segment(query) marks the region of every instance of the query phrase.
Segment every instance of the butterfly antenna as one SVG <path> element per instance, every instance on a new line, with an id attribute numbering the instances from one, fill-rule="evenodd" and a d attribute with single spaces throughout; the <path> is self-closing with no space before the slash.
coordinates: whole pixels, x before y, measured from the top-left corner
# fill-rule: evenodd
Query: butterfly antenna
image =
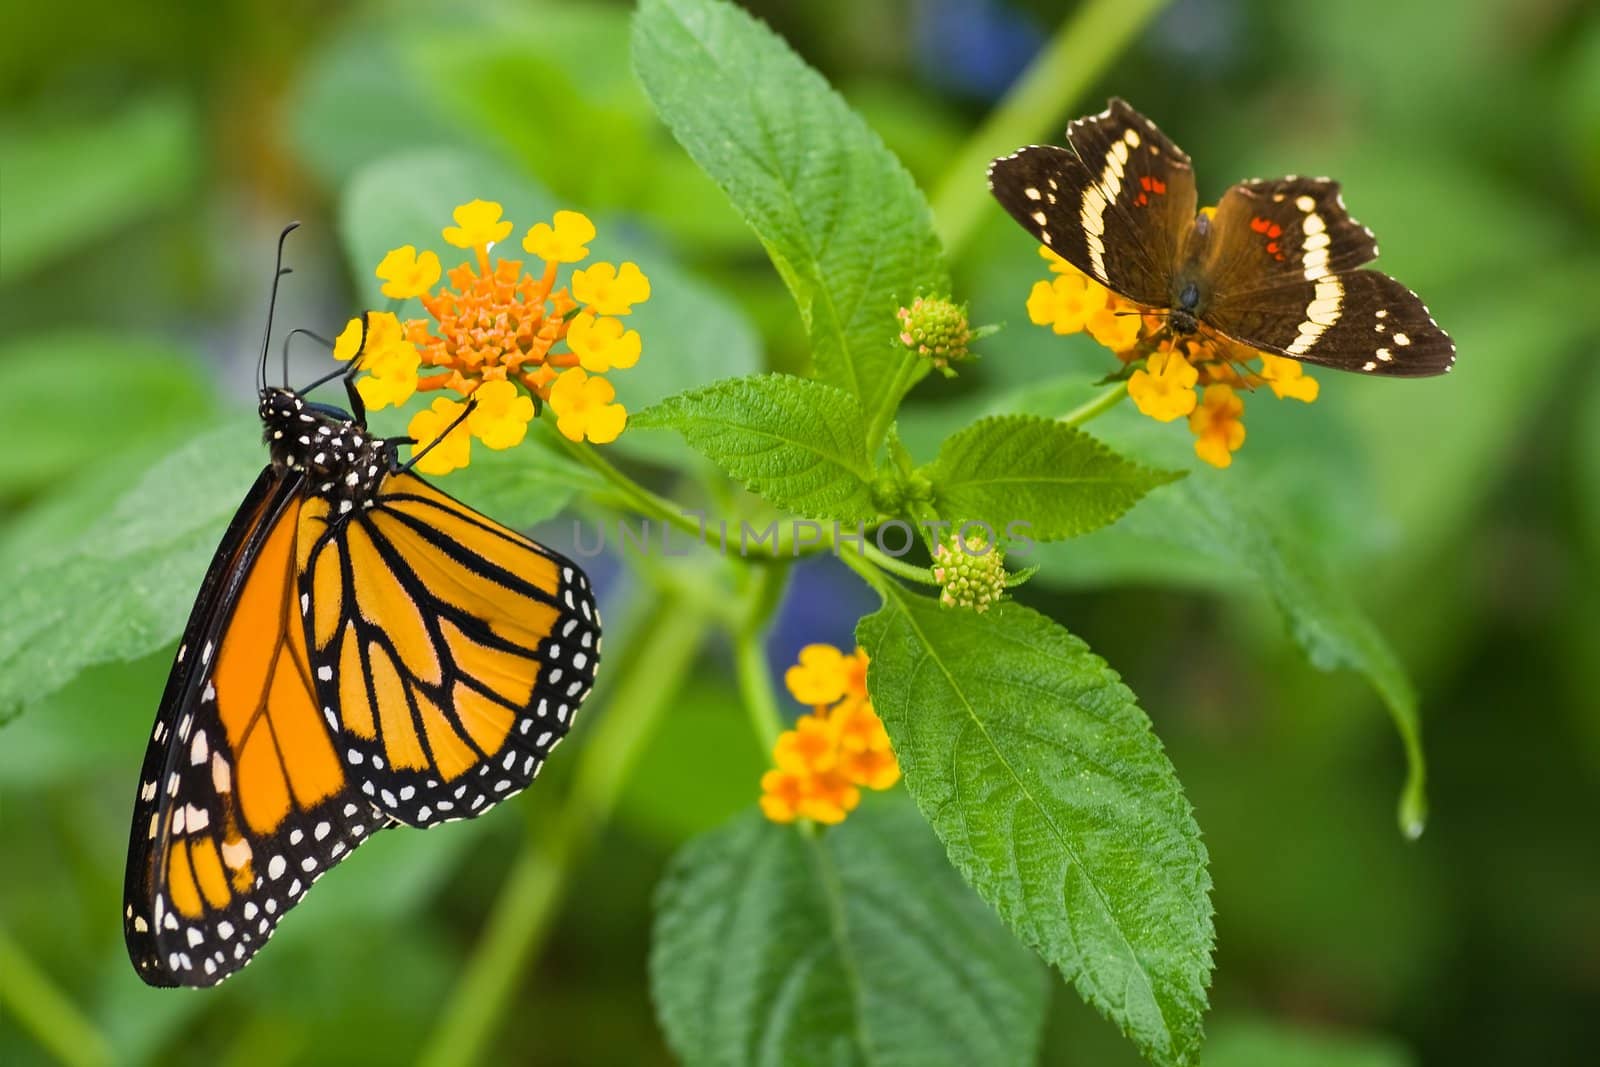
<path id="1" fill-rule="evenodd" d="M 289 350 L 292 342 L 296 336 L 305 335 L 320 343 L 331 351 L 334 346 L 334 342 L 309 329 L 303 328 L 295 328 L 289 332 L 282 342 L 281 349 L 284 376 L 287 381 L 289 358 Z M 338 367 L 334 371 L 303 388 L 295 391 L 302 395 L 344 373 L 345 367 Z"/>
<path id="2" fill-rule="evenodd" d="M 301 225 L 297 220 L 287 225 L 280 234 L 278 241 L 274 276 L 269 297 L 269 306 L 258 365 L 258 384 L 263 391 L 266 387 L 266 365 L 269 351 L 276 299 L 281 278 L 293 270 L 283 267 L 284 246 L 288 235 Z M 283 385 L 287 388 L 287 377 Z"/>

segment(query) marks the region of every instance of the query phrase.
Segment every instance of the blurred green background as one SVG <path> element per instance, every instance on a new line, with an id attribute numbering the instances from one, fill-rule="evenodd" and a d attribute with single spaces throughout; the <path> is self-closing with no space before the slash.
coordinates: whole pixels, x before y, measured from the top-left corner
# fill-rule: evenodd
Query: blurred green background
<path id="1" fill-rule="evenodd" d="M 1211 853 L 1219 936 L 1208 1063 L 1469 1064 L 1590 1062 L 1600 1024 L 1600 246 L 1600 9 L 1582 0 L 1284 3 L 1273 0 L 1182 0 L 1165 7 L 1062 113 L 1038 115 L 1038 140 L 1117 93 L 1151 116 L 1194 157 L 1205 201 L 1241 177 L 1297 172 L 1338 176 L 1353 213 L 1380 235 L 1383 267 L 1420 292 L 1460 347 L 1448 380 L 1388 383 L 1326 373 L 1314 407 L 1251 401 L 1249 442 L 1228 476 L 1244 494 L 1282 506 L 1308 547 L 1328 559 L 1397 646 L 1421 691 L 1431 772 L 1432 822 L 1419 842 L 1402 841 L 1391 816 L 1402 755 L 1378 701 L 1359 679 L 1307 666 L 1264 597 L 1213 560 L 1146 547 L 1115 529 L 1051 548 L 1025 597 L 1086 638 L 1138 691 L 1193 801 Z M 109 497 L 174 447 L 254 405 L 250 385 L 274 238 L 286 219 L 302 219 L 278 321 L 332 332 L 359 304 L 373 264 L 345 262 L 337 238 L 353 190 L 385 160 L 422 149 L 466 149 L 546 188 L 563 204 L 618 219 L 735 302 L 757 331 L 772 368 L 803 368 L 802 333 L 791 302 L 747 230 L 656 121 L 627 64 L 627 4 L 595 3 L 126 5 L 15 6 L 0 37 L 0 433 L 0 579 L 49 565 L 53 547 L 99 520 Z M 566 785 L 559 758 L 536 791 L 474 823 L 379 838 L 312 895 L 250 968 L 214 992 L 147 990 L 127 963 L 118 920 L 128 809 L 171 649 L 87 672 L 0 728 L 0 1059 L 7 1063 L 396 1063 L 439 1052 L 439 1021 L 525 837 L 540 838 Z M 763 759 L 746 730 L 723 652 L 714 642 L 642 758 L 615 815 L 565 883 L 560 911 L 491 1033 L 484 1062 L 667 1063 L 645 988 L 651 889 L 675 846 L 752 803 Z M 831 79 L 930 191 L 984 180 L 949 163 L 1073 6 L 1033 0 L 770 0 L 749 4 Z M 1108 370 L 1099 348 L 1028 326 L 1021 304 L 1041 267 L 1025 235 L 989 203 L 951 265 L 976 321 L 1006 323 L 960 380 L 921 385 L 903 423 L 915 449 L 1040 382 L 1083 382 Z M 771 648 L 779 666 L 806 640 L 846 641 L 867 597 L 827 567 L 792 591 Z M 1059 984 L 1042 1060 L 1067 1065 L 1135 1063 L 1132 1048 Z M 630 578 L 612 577 L 613 618 L 629 618 Z M 199 574 L 125 574 L 126 582 L 196 585 Z"/>

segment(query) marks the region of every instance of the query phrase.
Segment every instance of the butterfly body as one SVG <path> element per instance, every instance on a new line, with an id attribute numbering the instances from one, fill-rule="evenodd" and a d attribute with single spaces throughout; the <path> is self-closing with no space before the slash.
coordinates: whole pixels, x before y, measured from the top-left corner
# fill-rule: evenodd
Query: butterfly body
<path id="1" fill-rule="evenodd" d="M 315 881 L 378 829 L 404 824 L 421 828 L 480 814 L 529 785 L 592 687 L 600 646 L 600 623 L 587 579 L 576 565 L 435 489 L 399 462 L 394 442 L 371 434 L 360 417 L 280 388 L 261 389 L 259 411 L 270 459 L 227 530 L 204 579 L 164 692 L 140 778 L 130 838 L 123 919 L 129 953 L 142 979 L 153 985 L 212 985 L 244 966 Z"/>
<path id="2" fill-rule="evenodd" d="M 1117 295 L 1165 316 L 1173 335 L 1194 334 L 1319 365 L 1372 374 L 1409 377 L 1444 373 L 1453 367 L 1455 346 L 1414 293 L 1383 273 L 1359 268 L 1378 256 L 1372 232 L 1350 218 L 1337 183 L 1323 177 L 1241 181 L 1228 189 L 1214 210 L 1199 211 L 1191 160 L 1149 120 L 1121 100 L 1113 100 L 1105 112 L 1072 122 L 1067 131 L 1069 147 L 1028 146 L 991 164 L 989 187 L 1000 204 L 1048 249 Z"/>
<path id="3" fill-rule="evenodd" d="M 268 447 L 273 468 L 281 472 L 297 471 L 303 473 L 310 491 L 340 504 L 370 506 L 383 479 L 400 466 L 394 442 L 373 436 L 347 412 L 333 406 L 308 402 L 290 389 L 270 388 L 261 390 L 259 412 L 263 425 L 263 438 Z"/>

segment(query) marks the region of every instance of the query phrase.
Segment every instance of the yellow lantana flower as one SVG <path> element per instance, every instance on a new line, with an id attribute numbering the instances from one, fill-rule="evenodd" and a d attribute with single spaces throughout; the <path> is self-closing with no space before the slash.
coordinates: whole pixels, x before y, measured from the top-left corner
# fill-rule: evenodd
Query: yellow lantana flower
<path id="1" fill-rule="evenodd" d="M 1107 291 L 1086 275 L 1074 273 L 1060 275 L 1049 281 L 1040 281 L 1035 284 L 1027 301 L 1027 309 L 1030 321 L 1037 325 L 1050 326 L 1055 333 L 1065 335 L 1085 330 L 1090 317 L 1108 309 Z"/>
<path id="2" fill-rule="evenodd" d="M 524 237 L 523 247 L 544 261 L 533 274 L 521 262 L 490 253 L 514 231 L 500 204 L 479 199 L 460 204 L 452 213 L 456 224 L 441 231 L 451 244 L 472 250 L 463 261 L 443 271 L 438 256 L 407 244 L 389 252 L 376 269 L 387 295 L 398 300 L 418 297 L 426 316 L 402 321 L 390 312 L 372 312 L 349 321 L 334 344 L 334 355 L 364 372 L 355 382 L 367 406 L 375 409 L 402 403 L 415 392 L 447 391 L 454 401 L 474 400 L 462 439 L 476 438 L 495 450 L 512 447 L 524 440 L 530 423 L 547 403 L 561 432 L 575 440 L 608 443 L 624 430 L 627 413 L 604 374 L 635 366 L 642 350 L 641 336 L 616 319 L 650 296 L 649 282 L 637 264 L 601 262 L 562 281 L 562 266 L 584 260 L 597 231 L 588 217 L 577 211 L 556 211 L 551 222 L 535 224 Z M 453 438 L 437 459 L 430 456 L 421 468 L 431 473 L 466 464 L 470 453 Z M 436 420 L 424 419 L 420 426 L 437 430 Z"/>
<path id="3" fill-rule="evenodd" d="M 441 475 L 467 465 L 470 461 L 471 436 L 465 420 L 451 427 L 466 409 L 466 405 L 440 396 L 434 400 L 429 408 L 415 413 L 410 421 L 407 432 L 414 442 L 411 452 L 413 458 L 422 455 L 415 468 L 423 473 Z"/>
<path id="4" fill-rule="evenodd" d="M 818 772 L 831 769 L 838 761 L 838 732 L 827 718 L 807 714 L 796 721 L 795 729 L 783 732 L 774 748 L 774 762 L 778 769 L 793 773 Z"/>
<path id="5" fill-rule="evenodd" d="M 1125 299 L 1106 288 L 1042 244 L 1037 251 L 1054 276 L 1034 283 L 1026 302 L 1030 321 L 1061 334 L 1085 331 L 1120 359 L 1128 382 L 1128 393 L 1142 414 L 1166 423 L 1188 415 L 1197 453 L 1210 464 L 1225 468 L 1246 437 L 1240 417 L 1244 401 L 1234 391 L 1267 384 L 1276 396 L 1310 403 L 1318 398 L 1319 386 L 1298 361 L 1244 347 L 1204 326 L 1193 333 L 1176 334 L 1169 315 Z"/>
<path id="6" fill-rule="evenodd" d="M 785 684 L 794 698 L 800 703 L 813 706 L 831 704 L 845 696 L 850 682 L 848 667 L 849 657 L 832 645 L 814 644 L 803 647 L 798 656 L 798 663 L 785 672 Z"/>
<path id="7" fill-rule="evenodd" d="M 475 403 L 466 423 L 471 433 L 491 449 L 502 450 L 516 446 L 525 438 L 529 424 L 535 415 L 535 407 L 531 398 L 520 392 L 512 382 L 500 379 L 483 382 L 470 396 Z"/>
<path id="8" fill-rule="evenodd" d="M 581 366 L 589 372 L 602 373 L 614 368 L 625 369 L 634 366 L 641 352 L 641 340 L 637 331 L 625 329 L 620 319 L 608 316 L 598 317 L 588 310 L 574 317 L 568 324 L 567 344 L 579 358 Z"/>
<path id="9" fill-rule="evenodd" d="M 1038 248 L 1038 255 L 1045 260 L 1050 270 L 1054 273 L 1081 273 L 1065 259 L 1048 246 L 1041 244 Z"/>
<path id="10" fill-rule="evenodd" d="M 1293 398 L 1308 403 L 1315 401 L 1319 394 L 1319 382 L 1305 373 L 1303 365 L 1295 360 L 1264 352 L 1260 354 L 1263 366 L 1260 375 L 1278 398 Z"/>
<path id="11" fill-rule="evenodd" d="M 773 770 L 766 773 L 761 782 L 763 793 L 760 802 L 764 814 L 773 822 L 788 823 L 798 818 L 807 818 L 826 825 L 838 824 L 860 804 L 860 791 L 847 777 L 835 770 L 812 775 Z"/>
<path id="12" fill-rule="evenodd" d="M 1130 349 L 1137 343 L 1144 328 L 1142 316 L 1132 305 L 1112 299 L 1105 306 L 1090 313 L 1085 319 L 1084 327 L 1097 343 L 1117 353 Z"/>
<path id="13" fill-rule="evenodd" d="M 452 214 L 457 226 L 445 227 L 442 231 L 443 238 L 452 245 L 466 249 L 482 249 L 489 245 L 502 241 L 512 232 L 513 223 L 501 220 L 503 209 L 499 203 L 475 199 L 456 208 Z"/>
<path id="14" fill-rule="evenodd" d="M 608 262 L 597 262 L 586 270 L 574 271 L 571 286 L 573 295 L 580 303 L 587 304 L 595 313 L 603 315 L 626 315 L 632 312 L 632 305 L 647 301 L 650 295 L 650 285 L 648 279 L 634 262 L 624 262 L 619 268 Z"/>
<path id="15" fill-rule="evenodd" d="M 575 211 L 561 210 L 554 213 L 553 224 L 541 222 L 533 225 L 523 240 L 523 250 L 550 263 L 574 263 L 582 260 L 590 254 L 586 244 L 596 237 L 596 228 L 587 216 Z"/>
<path id="16" fill-rule="evenodd" d="M 1162 422 L 1168 422 L 1189 414 L 1195 409 L 1198 399 L 1195 387 L 1200 373 L 1180 354 L 1168 347 L 1152 353 L 1147 359 L 1145 369 L 1135 370 L 1128 382 L 1128 392 L 1141 413 Z"/>
<path id="17" fill-rule="evenodd" d="M 403 340 L 367 352 L 362 358 L 362 368 L 368 373 L 357 381 L 356 387 L 366 407 L 371 410 L 379 410 L 389 405 L 398 406 L 410 399 L 418 386 L 418 369 L 421 358 L 414 345 Z"/>
<path id="18" fill-rule="evenodd" d="M 837 763 L 851 781 L 875 790 L 887 790 L 899 780 L 901 772 L 894 756 L 886 729 L 869 702 L 862 700 L 844 700 L 831 711 L 829 720 L 838 740 Z"/>
<path id="19" fill-rule="evenodd" d="M 1197 439 L 1194 446 L 1197 456 L 1216 467 L 1225 468 L 1231 465 L 1231 454 L 1242 446 L 1246 436 L 1246 430 L 1240 418 L 1244 407 L 1243 401 L 1230 386 L 1223 384 L 1208 385 L 1199 405 L 1189 417 L 1189 425 Z"/>
<path id="20" fill-rule="evenodd" d="M 349 320 L 343 331 L 336 337 L 333 350 L 333 356 L 338 361 L 347 362 L 356 356 L 360 351 L 366 330 L 364 318 L 356 317 Z"/>
<path id="21" fill-rule="evenodd" d="M 901 775 L 886 731 L 868 699 L 865 682 L 868 657 L 859 649 L 848 655 L 833 646 L 814 644 L 802 649 L 798 663 L 786 671 L 785 682 L 793 696 L 814 709 L 797 720 L 793 729 L 781 733 L 773 752 L 774 769 L 763 775 L 761 805 L 766 816 L 774 822 L 790 822 L 802 817 L 826 824 L 837 823 L 859 804 L 861 787 L 880 790 L 892 787 Z"/>
<path id="22" fill-rule="evenodd" d="M 419 255 L 414 245 L 404 245 L 389 252 L 376 268 L 375 275 L 386 283 L 381 288 L 382 295 L 395 299 L 407 299 L 418 296 L 432 288 L 440 280 L 442 269 L 438 256 L 431 251 L 424 251 Z"/>
<path id="23" fill-rule="evenodd" d="M 561 373 L 550 390 L 549 403 L 557 417 L 557 429 L 572 441 L 588 440 L 598 444 L 608 443 L 618 438 L 626 423 L 626 411 L 622 404 L 614 403 L 615 390 L 611 383 L 603 378 L 592 377 L 580 367 L 574 367 Z"/>

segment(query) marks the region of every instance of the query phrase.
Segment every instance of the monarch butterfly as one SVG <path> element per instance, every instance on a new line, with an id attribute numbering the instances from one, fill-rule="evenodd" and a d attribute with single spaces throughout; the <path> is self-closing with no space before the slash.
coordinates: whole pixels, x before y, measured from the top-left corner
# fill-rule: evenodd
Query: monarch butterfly
<path id="1" fill-rule="evenodd" d="M 152 986 L 213 986 L 247 963 L 313 883 L 377 830 L 400 824 L 423 828 L 480 814 L 529 785 L 592 687 L 600 646 L 600 622 L 587 578 L 572 561 L 492 521 L 428 484 L 398 459 L 398 439 L 372 436 L 353 379 L 359 357 L 344 376 L 353 414 L 305 399 L 305 391 L 267 385 L 265 367 L 283 250 L 282 234 L 260 364 L 259 412 L 271 458 L 231 522 L 205 575 L 166 685 L 142 769 L 131 829 L 124 902 L 124 936 L 137 973 Z"/>

